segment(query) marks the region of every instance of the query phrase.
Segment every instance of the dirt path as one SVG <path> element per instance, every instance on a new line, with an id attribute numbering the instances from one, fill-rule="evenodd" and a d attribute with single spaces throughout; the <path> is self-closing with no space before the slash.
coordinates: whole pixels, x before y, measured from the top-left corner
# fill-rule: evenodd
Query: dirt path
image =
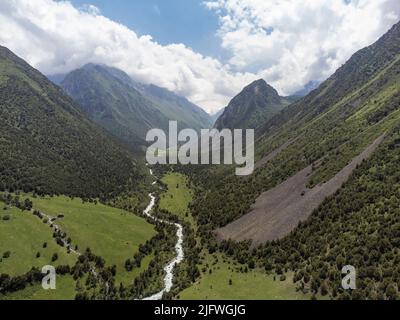
<path id="1" fill-rule="evenodd" d="M 47 220 L 47 224 L 53 231 L 54 232 L 58 232 L 59 230 L 62 234 L 62 229 L 55 223 L 58 219 L 58 218 L 45 214 L 45 213 L 38 210 L 32 209 L 31 211 L 33 214 L 36 210 L 39 214 L 39 218 L 41 219 L 46 218 Z M 76 250 L 73 249 L 71 244 L 67 242 L 67 241 L 64 236 L 64 238 L 61 238 L 61 240 L 64 245 L 64 247 L 72 253 L 78 256 L 79 256 L 82 254 Z"/>
<path id="2" fill-rule="evenodd" d="M 63 232 L 59 225 L 58 226 L 55 222 L 58 218 L 48 215 L 40 211 L 36 211 L 40 214 L 39 218 L 45 218 L 49 221 L 47 223 L 51 229 L 55 232 Z M 79 256 L 83 255 L 77 250 L 73 249 L 72 244 L 70 243 L 65 239 L 66 237 L 62 238 L 61 237 L 62 244 L 63 243 L 65 248 L 71 253 L 79 257 Z M 98 278 L 98 274 L 95 267 L 93 266 L 92 265 L 90 270 L 93 275 L 97 278 Z M 105 284 L 107 294 L 109 289 L 109 285 L 107 281 Z M 32 209 L 33 213 L 34 209 Z"/>
<path id="3" fill-rule="evenodd" d="M 370 157 L 383 140 L 385 135 L 383 135 L 378 138 L 360 154 L 330 180 L 311 189 L 306 187 L 309 176 L 312 172 L 312 166 L 307 167 L 276 187 L 260 195 L 252 209 L 249 213 L 221 229 L 216 230 L 216 234 L 219 239 L 231 239 L 236 241 L 253 240 L 254 245 L 260 244 L 269 241 L 279 239 L 289 234 L 292 230 L 298 226 L 299 222 L 306 220 L 310 215 L 324 200 L 327 197 L 334 194 L 348 179 L 356 167 L 364 160 Z"/>

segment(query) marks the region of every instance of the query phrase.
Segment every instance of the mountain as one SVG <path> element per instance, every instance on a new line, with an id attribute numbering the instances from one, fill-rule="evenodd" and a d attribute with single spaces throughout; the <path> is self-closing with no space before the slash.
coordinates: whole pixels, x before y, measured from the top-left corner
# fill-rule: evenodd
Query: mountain
<path id="1" fill-rule="evenodd" d="M 152 84 L 148 85 L 133 83 L 133 86 L 146 97 L 151 100 L 166 117 L 170 119 L 176 119 L 180 124 L 180 128 L 191 128 L 198 131 L 212 127 L 212 121 L 211 116 L 202 109 L 189 101 L 185 98 L 177 95 L 170 91 Z"/>
<path id="2" fill-rule="evenodd" d="M 67 75 L 61 83 L 61 87 L 71 96 L 94 121 L 105 128 L 127 144 L 136 152 L 141 151 L 146 144 L 144 140 L 148 131 L 155 128 L 167 130 L 170 120 L 176 120 L 180 129 L 191 128 L 198 130 L 209 127 L 211 122 L 207 113 L 184 98 L 180 97 L 165 89 L 152 85 L 143 85 L 135 82 L 125 73 L 118 69 L 100 65 L 88 64 L 82 68 L 74 71 Z"/>
<path id="3" fill-rule="evenodd" d="M 130 154 L 124 149 L 107 133 L 87 118 L 73 101 L 43 75 L 4 47 L 0 47 L 0 189 L 9 191 L 22 190 L 26 192 L 33 191 L 40 194 L 61 194 L 91 198 L 109 198 L 123 192 L 135 190 L 137 182 L 144 179 L 138 166 Z"/>
<path id="4" fill-rule="evenodd" d="M 212 115 L 211 116 L 213 124 L 215 125 L 215 124 L 220 117 L 221 117 L 225 110 L 225 108 L 222 108 L 221 110 Z"/>
<path id="5" fill-rule="evenodd" d="M 398 269 L 400 236 L 399 230 L 399 196 L 400 180 L 398 159 L 400 155 L 400 28 L 400 22 L 374 44 L 357 52 L 327 80 L 305 97 L 285 108 L 258 127 L 259 135 L 256 143 L 256 171 L 246 178 L 234 176 L 234 168 L 227 167 L 197 168 L 181 168 L 198 184 L 198 196 L 192 206 L 204 238 L 208 240 L 210 251 L 218 247 L 239 261 L 251 261 L 256 265 L 277 273 L 293 272 L 295 284 L 305 292 L 327 295 L 335 299 L 392 299 L 398 297 L 397 290 L 388 284 L 398 283 L 399 275 Z M 346 292 L 341 286 L 342 266 L 350 265 L 357 268 L 357 290 Z"/>
<path id="6" fill-rule="evenodd" d="M 243 89 L 243 91 L 233 98 L 222 114 L 215 123 L 215 128 L 221 130 L 225 128 L 232 129 L 246 129 L 244 128 L 254 129 L 277 113 L 290 103 L 287 99 L 280 97 L 277 91 L 261 79 L 252 83 Z"/>
<path id="7" fill-rule="evenodd" d="M 176 120 L 181 128 L 191 128 L 199 131 L 210 127 L 212 123 L 212 120 L 209 114 L 199 107 L 192 103 L 184 97 L 178 95 L 164 88 L 162 88 L 153 84 L 145 84 L 137 82 L 132 79 L 124 72 L 116 68 L 105 66 L 101 66 L 118 79 L 137 90 L 145 97 L 155 104 L 158 110 L 162 113 L 169 119 Z"/>
<path id="8" fill-rule="evenodd" d="M 136 90 L 110 73 L 108 69 L 98 65 L 88 64 L 82 68 L 69 73 L 62 82 L 61 86 L 66 93 L 74 99 L 74 100 L 93 121 L 100 125 L 120 139 L 136 152 L 140 152 L 146 144 L 145 141 L 146 133 L 153 128 L 159 128 L 165 130 L 168 128 L 168 119 L 156 107 L 152 102 L 147 99 Z"/>
<path id="9" fill-rule="evenodd" d="M 391 141 L 396 134 L 397 127 L 400 123 L 400 24 L 396 24 L 391 30 L 374 44 L 356 53 L 328 79 L 307 96 L 285 108 L 280 112 L 263 123 L 259 128 L 260 135 L 256 143 L 257 169 L 249 179 L 240 179 L 233 176 L 226 176 L 232 183 L 242 185 L 242 187 L 234 188 L 238 193 L 233 198 L 241 203 L 241 209 L 246 202 L 249 208 L 259 195 L 286 181 L 311 165 L 313 170 L 306 175 L 306 187 L 310 189 L 325 184 L 360 155 L 380 137 L 384 135 L 383 146 Z M 216 223 L 222 226 L 227 221 L 242 214 L 243 210 L 233 210 L 228 206 L 215 211 L 205 208 L 209 212 L 213 212 L 214 222 L 219 215 L 222 220 Z M 216 192 L 208 192 L 209 197 L 219 196 L 226 201 L 225 188 L 216 188 Z M 227 181 L 217 176 L 218 185 Z M 209 199 L 208 203 L 219 203 Z M 201 173 L 205 180 L 210 178 Z M 248 198 L 249 194 L 258 196 Z M 231 191 L 231 186 L 226 185 Z"/>
<path id="10" fill-rule="evenodd" d="M 62 82 L 65 79 L 66 75 L 67 74 L 56 74 L 52 75 L 48 75 L 47 77 L 50 81 L 59 86 L 60 86 Z"/>
<path id="11" fill-rule="evenodd" d="M 322 83 L 318 81 L 310 81 L 301 89 L 293 94 L 292 96 L 297 97 L 303 97 L 307 95 L 314 90 L 318 88 L 318 86 Z"/>

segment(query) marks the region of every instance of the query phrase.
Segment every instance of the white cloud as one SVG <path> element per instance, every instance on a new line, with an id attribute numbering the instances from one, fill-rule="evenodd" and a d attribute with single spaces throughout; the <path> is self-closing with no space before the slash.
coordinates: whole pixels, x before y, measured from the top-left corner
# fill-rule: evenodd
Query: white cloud
<path id="1" fill-rule="evenodd" d="M 231 97 L 241 90 L 243 86 L 254 80 L 257 76 L 244 72 L 231 72 L 229 65 L 222 65 L 218 60 L 203 56 L 193 51 L 182 44 L 159 45 L 149 36 L 139 36 L 132 30 L 101 15 L 99 10 L 93 6 L 75 7 L 67 1 L 37 0 L 9 0 L 0 2 L 0 44 L 7 47 L 45 74 L 55 74 L 68 72 L 90 62 L 107 64 L 124 70 L 136 80 L 165 87 L 187 97 L 208 111 L 212 112 L 226 105 Z"/>
<path id="2" fill-rule="evenodd" d="M 222 45 L 232 56 L 226 65 L 216 59 L 203 56 L 182 44 L 160 45 L 149 36 L 139 36 L 132 30 L 103 16 L 95 6 L 89 5 L 77 8 L 67 1 L 43 0 L 2 0 L 0 4 L 0 44 L 6 46 L 45 74 L 55 74 L 68 72 L 90 62 L 102 63 L 122 69 L 139 81 L 165 87 L 185 96 L 211 113 L 222 107 L 248 83 L 262 77 L 284 94 L 292 93 L 311 80 L 322 80 L 331 74 L 357 50 L 372 43 L 400 18 L 400 0 L 351 0 L 349 6 L 342 0 L 226 0 L 209 1 L 205 4 L 219 15 L 221 23 L 218 33 L 221 38 Z"/>
<path id="3" fill-rule="evenodd" d="M 238 70 L 251 70 L 261 76 L 282 93 L 289 94 L 299 89 L 311 80 L 323 80 L 330 75 L 356 51 L 372 43 L 387 31 L 400 17 L 400 0 L 395 0 L 218 0 L 204 2 L 210 10 L 215 10 L 219 16 L 221 24 L 219 34 L 222 40 L 222 46 L 232 54 L 230 64 Z"/>
<path id="4" fill-rule="evenodd" d="M 85 4 L 78 9 L 81 9 L 83 11 L 85 11 L 93 15 L 100 15 L 101 13 L 100 9 L 97 7 L 93 5 L 89 4 Z"/>

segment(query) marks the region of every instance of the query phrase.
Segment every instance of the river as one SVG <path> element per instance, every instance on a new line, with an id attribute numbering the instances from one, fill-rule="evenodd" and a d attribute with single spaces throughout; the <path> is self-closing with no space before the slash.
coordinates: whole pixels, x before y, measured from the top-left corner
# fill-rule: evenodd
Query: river
<path id="1" fill-rule="evenodd" d="M 176 257 L 165 266 L 164 270 L 166 274 L 164 278 L 164 288 L 160 292 L 153 295 L 142 300 L 161 300 L 164 294 L 170 292 L 173 286 L 174 272 L 175 267 L 182 262 L 184 258 L 183 243 L 183 229 L 182 225 L 164 220 L 154 217 L 151 213 L 155 205 L 156 198 L 153 194 L 149 194 L 150 199 L 150 203 L 144 211 L 144 214 L 152 219 L 157 222 L 170 225 L 175 225 L 177 229 L 177 233 L 176 233 L 178 240 L 175 247 Z M 150 168 L 150 173 L 153 177 L 153 171 Z M 153 186 L 154 184 L 157 182 L 153 182 Z"/>

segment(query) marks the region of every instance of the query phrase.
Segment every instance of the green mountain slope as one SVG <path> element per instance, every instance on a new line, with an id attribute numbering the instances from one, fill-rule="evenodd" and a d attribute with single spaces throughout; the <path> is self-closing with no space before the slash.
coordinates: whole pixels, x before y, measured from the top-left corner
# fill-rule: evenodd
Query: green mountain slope
<path id="1" fill-rule="evenodd" d="M 134 88 L 153 103 L 156 108 L 165 116 L 169 119 L 178 121 L 179 127 L 182 128 L 191 128 L 198 131 L 202 129 L 209 128 L 213 122 L 211 116 L 202 109 L 189 101 L 185 98 L 174 93 L 164 88 L 151 84 L 148 85 L 137 82 L 132 79 L 124 72 L 116 68 L 105 66 L 101 67 L 106 70 L 115 77 L 126 84 Z"/>
<path id="2" fill-rule="evenodd" d="M 215 124 L 215 128 L 221 130 L 225 128 L 232 129 L 256 129 L 264 122 L 280 111 L 290 103 L 287 99 L 280 97 L 275 89 L 270 86 L 263 80 L 258 80 L 244 88 L 242 92 L 232 99 L 232 100 L 218 119 Z"/>
<path id="3" fill-rule="evenodd" d="M 73 101 L 41 74 L 6 48 L 0 46 L 0 189 L 34 191 L 41 193 L 74 195 L 84 197 L 108 197 L 126 190 L 132 190 L 136 188 L 133 183 L 137 179 L 143 178 L 131 156 L 103 130 L 86 118 Z"/>
<path id="4" fill-rule="evenodd" d="M 184 98 L 178 96 L 168 90 L 151 85 L 144 85 L 136 83 L 124 72 L 115 68 L 104 66 L 89 64 L 68 74 L 60 85 L 82 108 L 94 121 L 102 126 L 126 143 L 135 151 L 140 151 L 146 145 L 144 141 L 147 132 L 153 128 L 168 129 L 168 121 L 177 120 L 180 128 L 192 128 L 199 130 L 210 126 L 211 120 L 207 113 Z"/>
<path id="5" fill-rule="evenodd" d="M 134 151 L 138 152 L 144 148 L 146 133 L 153 128 L 168 129 L 168 119 L 157 109 L 153 103 L 144 97 L 136 90 L 116 77 L 106 68 L 97 65 L 89 64 L 82 68 L 74 71 L 67 75 L 60 86 L 82 107 L 83 111 L 87 114 L 97 123 L 102 126 L 121 140 L 131 147 Z"/>
<path id="6" fill-rule="evenodd" d="M 392 298 L 396 296 L 400 275 L 398 268 L 400 236 L 398 202 L 398 160 L 400 156 L 400 24 L 398 24 L 374 44 L 358 52 L 330 78 L 306 97 L 286 108 L 259 127 L 259 137 L 256 143 L 257 169 L 252 176 L 241 178 L 234 176 L 232 168 L 183 168 L 199 186 L 193 209 L 204 238 L 208 239 L 210 250 L 215 250 L 218 245 L 213 235 L 216 229 L 227 226 L 235 227 L 234 232 L 227 235 L 219 233 L 220 239 L 254 240 L 258 244 L 261 238 L 251 238 L 255 234 L 261 234 L 265 243 L 252 255 L 247 245 L 222 242 L 219 247 L 240 261 L 256 261 L 261 266 L 280 274 L 287 270 L 296 272 L 295 280 L 302 290 L 330 294 L 332 298 Z M 356 266 L 361 290 L 345 293 L 341 287 L 341 267 L 348 264 Z M 269 227 L 278 221 L 279 229 L 275 237 Z M 318 196 L 312 198 L 315 203 L 303 203 L 310 193 Z M 249 212 L 258 209 L 260 213 L 244 219 Z M 271 215 L 274 220 L 265 221 L 265 215 Z M 288 216 L 284 212 L 296 212 Z"/>
<path id="7" fill-rule="evenodd" d="M 209 114 L 207 114 L 204 110 L 190 102 L 185 98 L 177 95 L 169 90 L 153 85 L 139 85 L 141 84 L 135 86 L 142 94 L 155 103 L 160 112 L 161 112 L 169 119 L 177 120 L 179 124 L 180 128 L 191 128 L 198 131 L 212 127 L 212 120 Z"/>
<path id="8" fill-rule="evenodd" d="M 400 43 L 400 26 L 396 25 L 392 30 L 375 44 L 355 54 L 352 58 L 318 89 L 300 101 L 291 105 L 265 123 L 261 137 L 256 141 L 257 169 L 253 175 L 247 179 L 240 179 L 226 172 L 226 168 L 216 168 L 209 170 L 203 170 L 198 179 L 215 183 L 215 192 L 208 192 L 204 202 L 211 206 L 226 198 L 226 193 L 232 195 L 232 205 L 229 205 L 229 198 L 226 206 L 219 206 L 211 219 L 213 226 L 222 226 L 232 219 L 245 213 L 258 195 L 284 181 L 310 165 L 314 168 L 309 175 L 307 185 L 311 187 L 329 180 L 372 143 L 377 138 L 386 132 L 391 132 L 399 122 Z M 366 75 L 365 70 L 370 70 L 371 66 L 376 66 L 373 73 Z M 213 180 L 203 172 L 219 176 Z M 382 59 L 376 53 L 382 52 Z M 238 186 L 232 189 L 232 183 Z M 354 82 L 359 85 L 354 87 Z"/>

